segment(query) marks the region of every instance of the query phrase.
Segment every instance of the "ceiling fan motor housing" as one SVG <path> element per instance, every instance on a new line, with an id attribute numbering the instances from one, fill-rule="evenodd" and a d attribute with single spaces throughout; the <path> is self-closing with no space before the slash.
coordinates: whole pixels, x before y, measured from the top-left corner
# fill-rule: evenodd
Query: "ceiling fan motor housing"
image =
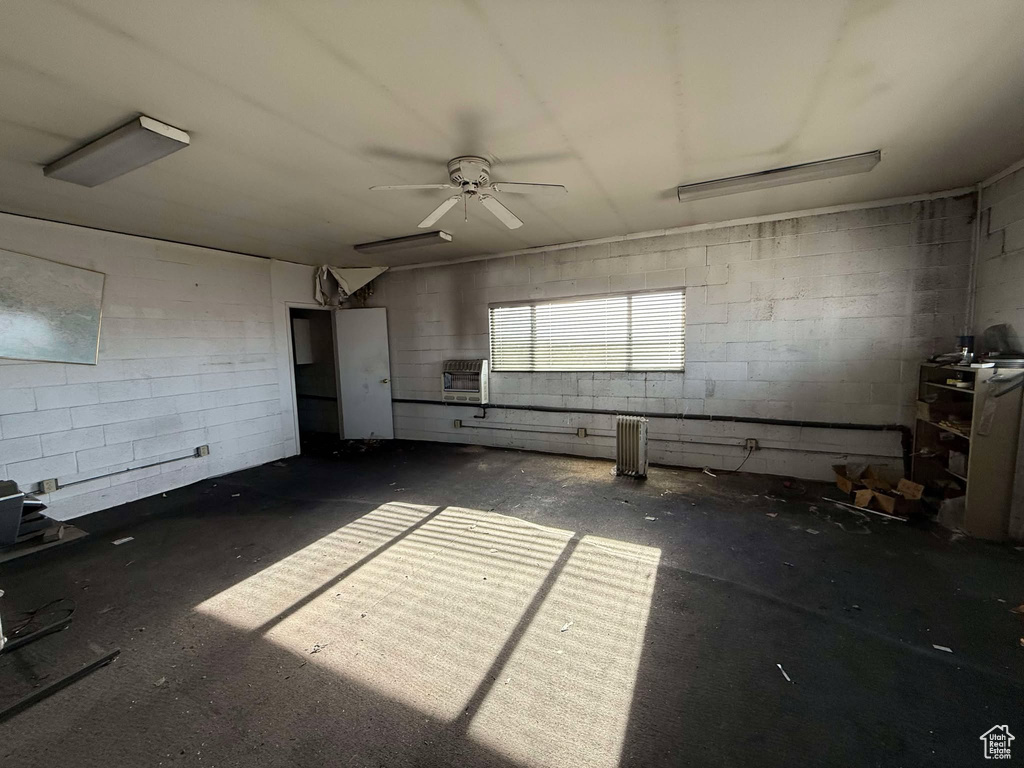
<path id="1" fill-rule="evenodd" d="M 490 161 L 480 156 L 459 156 L 446 163 L 451 184 L 413 184 L 374 186 L 372 190 L 458 189 L 456 193 L 449 196 L 418 224 L 418 228 L 426 228 L 433 225 L 459 202 L 463 202 L 468 217 L 468 200 L 476 200 L 510 230 L 523 226 L 523 221 L 492 194 L 508 192 L 519 194 L 566 192 L 566 188 L 560 185 L 517 182 L 503 182 L 492 184 L 490 174 Z"/>
<path id="2" fill-rule="evenodd" d="M 481 187 L 487 187 L 490 183 L 490 164 L 487 159 L 476 156 L 460 156 L 449 161 L 447 166 L 451 183 L 464 188 L 468 186 L 471 191 Z"/>

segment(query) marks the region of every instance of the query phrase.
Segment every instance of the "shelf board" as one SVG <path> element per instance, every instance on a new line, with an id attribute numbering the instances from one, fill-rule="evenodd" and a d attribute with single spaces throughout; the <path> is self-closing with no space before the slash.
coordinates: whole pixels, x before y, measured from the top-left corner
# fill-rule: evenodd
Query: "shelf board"
<path id="1" fill-rule="evenodd" d="M 983 369 L 960 365 L 936 363 L 922 363 L 921 366 L 933 369 L 944 369 L 971 372 L 976 372 Z"/>
<path id="2" fill-rule="evenodd" d="M 931 425 L 941 430 L 943 430 L 967 440 L 971 439 L 969 435 L 949 427 L 945 426 L 933 421 L 921 419 L 918 420 Z"/>
<path id="3" fill-rule="evenodd" d="M 976 391 L 972 388 L 962 388 L 935 382 L 924 382 L 925 385 L 958 392 L 965 392 L 973 395 Z"/>
<path id="4" fill-rule="evenodd" d="M 954 472 L 946 467 L 945 471 L 949 474 L 965 483 L 969 482 L 968 481 L 967 477 Z"/>

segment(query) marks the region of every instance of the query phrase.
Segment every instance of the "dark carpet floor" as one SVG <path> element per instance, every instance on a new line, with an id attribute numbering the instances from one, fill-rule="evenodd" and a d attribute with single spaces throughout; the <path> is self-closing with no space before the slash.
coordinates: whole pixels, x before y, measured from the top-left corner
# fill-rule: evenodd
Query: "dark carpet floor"
<path id="1" fill-rule="evenodd" d="M 0 707 L 118 647 L 117 661 L 0 725 L 0 766 L 412 766 L 906 766 L 983 764 L 981 734 L 1002 723 L 1024 743 L 1024 621 L 1009 610 L 1024 602 L 1024 551 L 879 519 L 864 520 L 821 499 L 839 496 L 833 486 L 764 477 L 654 468 L 645 482 L 612 476 L 610 462 L 434 444 L 394 443 L 363 453 L 285 460 L 79 519 L 88 538 L 0 566 L 1 609 L 7 628 L 24 612 L 69 597 L 76 608 L 71 628 L 0 657 Z"/>

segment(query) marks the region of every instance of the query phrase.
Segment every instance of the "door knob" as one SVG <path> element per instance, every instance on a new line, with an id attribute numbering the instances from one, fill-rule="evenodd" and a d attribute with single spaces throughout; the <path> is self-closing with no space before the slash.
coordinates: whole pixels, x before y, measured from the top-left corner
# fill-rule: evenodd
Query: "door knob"
<path id="1" fill-rule="evenodd" d="M 383 378 L 381 381 L 382 384 L 386 384 L 390 382 L 390 379 L 388 378 Z"/>

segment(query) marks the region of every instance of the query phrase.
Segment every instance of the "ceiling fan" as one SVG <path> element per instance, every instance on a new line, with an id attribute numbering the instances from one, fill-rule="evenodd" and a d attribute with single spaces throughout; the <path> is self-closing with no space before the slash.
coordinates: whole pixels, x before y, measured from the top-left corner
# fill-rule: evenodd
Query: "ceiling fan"
<path id="1" fill-rule="evenodd" d="M 443 202 L 418 224 L 419 229 L 432 226 L 446 213 L 461 201 L 464 205 L 465 214 L 468 221 L 468 204 L 471 199 L 476 199 L 509 229 L 515 229 L 523 225 L 523 221 L 497 199 L 492 193 L 539 194 L 564 194 L 568 190 L 562 185 L 515 182 L 492 182 L 490 176 L 490 163 L 487 159 L 476 156 L 460 156 L 449 161 L 447 165 L 450 182 L 437 184 L 395 185 L 373 186 L 370 190 L 405 190 L 454 189 L 458 191 Z"/>

